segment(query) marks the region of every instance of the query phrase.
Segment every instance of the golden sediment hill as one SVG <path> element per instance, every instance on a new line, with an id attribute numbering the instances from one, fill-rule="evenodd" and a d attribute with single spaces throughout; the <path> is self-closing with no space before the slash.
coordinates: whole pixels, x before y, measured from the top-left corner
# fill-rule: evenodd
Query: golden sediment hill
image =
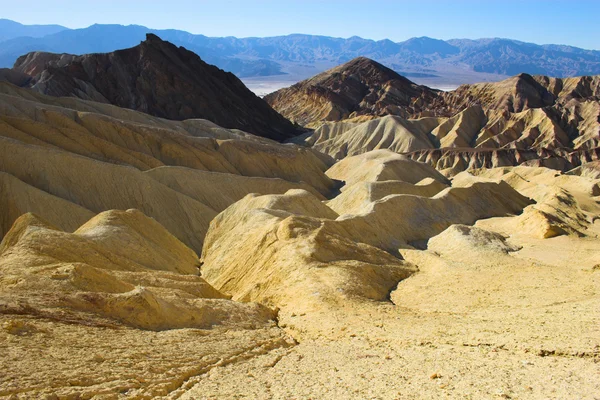
<path id="1" fill-rule="evenodd" d="M 450 183 L 428 166 L 384 150 L 347 158 L 333 166 L 326 174 L 347 181 L 340 194 L 323 205 L 308 192 L 294 190 L 283 195 L 249 196 L 227 208 L 213 220 L 204 244 L 202 274 L 212 285 L 239 300 L 258 301 L 279 309 L 278 324 L 300 341 L 292 350 L 275 350 L 272 356 L 263 356 L 199 377 L 197 385 L 183 396 L 186 400 L 201 396 L 230 397 L 240 393 L 259 398 L 306 396 L 341 398 L 378 396 L 392 399 L 406 392 L 408 398 L 463 397 L 543 397 L 550 393 L 588 398 L 600 385 L 593 372 L 597 361 L 597 333 L 600 279 L 596 272 L 599 262 L 600 180 L 562 174 L 546 168 L 530 167 L 483 169 L 460 173 Z"/>
<path id="2" fill-rule="evenodd" d="M 291 145 L 281 146 L 272 141 L 238 131 L 223 129 L 205 120 L 169 121 L 103 104 L 65 98 L 52 98 L 0 82 L 0 167 L 3 190 L 1 200 L 7 212 L 2 215 L 0 233 L 4 234 L 21 213 L 34 212 L 61 229 L 72 230 L 96 213 L 111 209 L 138 209 L 157 220 L 179 239 L 199 252 L 209 223 L 219 211 L 249 193 L 281 193 L 293 188 L 303 188 L 321 196 L 334 189 L 334 182 L 324 174 L 327 160 L 312 150 Z"/>
<path id="3" fill-rule="evenodd" d="M 338 302 L 329 297 L 365 298 L 382 301 L 399 279 L 414 271 L 410 266 L 397 265 L 390 256 L 410 242 L 430 239 L 454 223 L 472 223 L 482 218 L 517 214 L 531 202 L 506 183 L 479 182 L 463 187 L 449 188 L 443 183 L 448 181 L 426 164 L 416 162 L 389 151 L 380 151 L 346 159 L 326 172 L 331 176 L 344 177 L 348 184 L 342 189 L 342 193 L 325 205 L 309 192 L 295 189 L 280 195 L 249 195 L 225 210 L 212 221 L 203 249 L 203 276 L 219 289 L 232 294 L 234 299 L 260 301 L 279 307 L 290 302 L 299 302 L 307 306 L 313 301 L 310 293 L 318 293 L 328 302 Z M 347 192 L 355 193 L 354 186 L 364 183 L 386 183 L 381 194 L 370 199 L 359 198 L 365 205 L 351 215 L 341 198 L 346 198 L 352 206 L 356 201 Z M 429 184 L 430 196 L 410 193 L 428 186 L 411 184 L 411 173 Z M 340 215 L 327 205 L 334 203 L 345 215 Z M 369 169 L 380 172 L 366 177 L 362 172 Z M 364 267 L 348 260 L 357 260 L 372 266 Z M 234 241 L 245 245 L 240 247 L 233 247 Z M 359 283 L 372 280 L 372 286 Z M 313 263 L 320 263 L 320 267 L 309 267 Z M 385 281 L 390 285 L 376 286 Z M 261 242 L 264 246 L 264 253 L 260 250 Z M 298 270 L 299 264 L 308 266 Z M 399 172 L 406 174 L 404 180 Z"/>
<path id="4" fill-rule="evenodd" d="M 0 313 L 3 356 L 0 362 L 4 376 L 11 377 L 0 384 L 1 396 L 13 394 L 21 398 L 71 397 L 90 398 L 108 398 L 120 394 L 135 398 L 157 397 L 176 390 L 185 379 L 212 365 L 217 360 L 233 360 L 249 352 L 259 353 L 267 349 L 290 345 L 283 334 L 274 329 L 275 312 L 259 304 L 234 302 L 198 277 L 198 256 L 155 221 L 136 210 L 114 211 L 99 213 L 72 233 L 61 231 L 31 213 L 22 215 L 0 243 Z M 202 357 L 185 356 L 195 351 L 202 351 Z"/>
<path id="5" fill-rule="evenodd" d="M 292 190 L 283 195 L 248 196 L 231 206 L 212 221 L 203 250 L 203 276 L 218 289 L 231 294 L 235 300 L 257 301 L 298 312 L 331 303 L 335 305 L 344 299 L 366 299 L 383 301 L 398 282 L 417 270 L 412 265 L 402 263 L 392 255 L 410 242 L 429 239 L 454 223 L 472 223 L 481 218 L 510 215 L 521 211 L 529 202 L 506 183 L 480 182 L 469 187 L 447 189 L 431 198 L 402 194 L 392 194 L 372 202 L 357 214 L 340 216 L 308 192 L 300 190 Z M 234 243 L 244 244 L 235 248 Z"/>

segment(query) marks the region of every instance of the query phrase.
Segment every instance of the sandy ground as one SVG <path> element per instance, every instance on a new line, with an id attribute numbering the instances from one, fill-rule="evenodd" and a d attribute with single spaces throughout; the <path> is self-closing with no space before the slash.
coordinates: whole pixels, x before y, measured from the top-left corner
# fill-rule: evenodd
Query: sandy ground
<path id="1" fill-rule="evenodd" d="M 401 283 L 391 296 L 395 304 L 367 304 L 359 309 L 340 310 L 337 315 L 307 316 L 280 315 L 280 325 L 301 341 L 296 347 L 275 350 L 253 359 L 214 369 L 193 379 L 197 385 L 184 395 L 185 399 L 249 398 L 266 399 L 334 399 L 349 398 L 372 399 L 420 399 L 443 398 L 478 399 L 510 398 L 517 399 L 600 399 L 600 269 L 600 241 L 594 238 L 559 237 L 544 240 L 516 236 L 510 239 L 524 248 L 508 255 L 468 255 L 459 261 L 420 251 L 404 251 L 405 258 L 419 265 L 420 272 Z"/>

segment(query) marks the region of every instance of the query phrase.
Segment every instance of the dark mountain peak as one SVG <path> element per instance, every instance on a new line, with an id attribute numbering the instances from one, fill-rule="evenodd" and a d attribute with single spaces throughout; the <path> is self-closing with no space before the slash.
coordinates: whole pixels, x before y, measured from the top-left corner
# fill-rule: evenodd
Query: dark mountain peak
<path id="1" fill-rule="evenodd" d="M 525 73 L 520 73 L 509 79 L 513 79 L 518 85 L 525 85 L 536 86 L 540 85 L 540 81 L 544 80 L 545 79 L 550 79 L 549 77 L 542 75 L 532 76 L 531 74 Z"/>
<path id="2" fill-rule="evenodd" d="M 361 56 L 353 59 L 344 64 L 323 73 L 324 76 L 340 74 L 350 76 L 358 77 L 359 80 L 374 79 L 380 81 L 380 83 L 391 80 L 399 80 L 403 81 L 407 84 L 413 84 L 411 81 L 394 71 L 378 62 L 366 57 Z"/>
<path id="3" fill-rule="evenodd" d="M 420 86 L 381 64 L 367 57 L 357 57 L 339 66 L 319 74 L 314 77 L 268 95 L 264 99 L 286 117 L 302 125 L 310 126 L 321 121 L 333 121 L 365 115 L 371 116 L 398 115 L 405 117 L 418 116 L 422 110 L 422 106 L 437 97 L 437 92 L 424 86 Z"/>
<path id="4" fill-rule="evenodd" d="M 362 56 L 359 56 L 349 61 L 341 66 L 342 67 L 362 66 L 366 66 L 384 69 L 388 69 L 386 67 L 370 58 Z"/>
<path id="5" fill-rule="evenodd" d="M 146 38 L 144 42 L 141 43 L 145 43 L 148 44 L 159 43 L 165 43 L 160 37 L 152 33 L 146 33 Z"/>
<path id="6" fill-rule="evenodd" d="M 199 118 L 207 119 L 226 128 L 234 128 L 277 140 L 282 140 L 296 135 L 296 127 L 276 112 L 264 101 L 256 96 L 234 75 L 202 61 L 198 55 L 182 47 L 178 47 L 150 32 L 138 46 L 108 53 L 87 54 L 82 56 L 60 55 L 49 53 L 31 53 L 20 59 L 22 64 L 14 66 L 16 70 L 33 76 L 27 86 L 42 93 L 55 96 L 73 96 L 88 100 L 104 102 L 144 112 L 158 117 L 175 120 Z"/>
<path id="7" fill-rule="evenodd" d="M 148 42 L 157 41 L 162 42 L 162 38 L 161 40 L 160 37 L 152 33 L 146 33 L 146 37 L 145 41 Z"/>

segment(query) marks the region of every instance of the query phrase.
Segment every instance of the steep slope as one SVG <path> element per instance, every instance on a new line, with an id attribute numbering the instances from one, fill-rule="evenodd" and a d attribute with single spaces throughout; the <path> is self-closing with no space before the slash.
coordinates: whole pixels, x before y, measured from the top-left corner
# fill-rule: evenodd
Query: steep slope
<path id="1" fill-rule="evenodd" d="M 20 57 L 12 69 L 34 77 L 25 85 L 41 93 L 56 96 L 73 96 L 88 100 L 107 103 L 144 112 L 158 117 L 176 120 L 199 118 L 208 119 L 223 127 L 240 129 L 257 135 L 279 140 L 294 136 L 296 132 L 294 126 L 246 88 L 238 78 L 202 61 L 197 55 L 181 47 L 177 47 L 149 33 L 144 41 L 136 47 L 104 54 L 91 54 L 80 56 L 34 52 Z"/>
<path id="2" fill-rule="evenodd" d="M 500 82 L 464 85 L 444 95 L 445 101 L 447 105 L 451 110 L 458 111 L 473 105 L 479 105 L 487 109 L 507 111 L 512 113 L 521 111 L 532 108 L 540 108 L 554 104 L 555 100 L 555 96 L 545 86 L 541 84 L 532 76 L 522 73 Z"/>
<path id="3" fill-rule="evenodd" d="M 5 172 L 0 172 L 0 208 L 2 211 L 0 214 L 0 238 L 5 235 L 20 216 L 29 212 L 44 216 L 44 219 L 54 226 L 66 231 L 73 231 L 86 221 L 94 216 L 93 212 L 81 206 L 48 193 L 24 182 L 12 175 Z"/>
<path id="4" fill-rule="evenodd" d="M 363 115 L 377 116 L 391 114 L 406 117 L 417 115 L 423 110 L 423 106 L 436 96 L 436 91 L 423 86 L 419 86 L 395 72 L 374 61 L 364 57 L 358 57 L 342 65 L 286 88 L 265 96 L 265 100 L 274 108 L 287 118 L 303 126 L 309 126 L 320 121 L 335 121 Z"/>
<path id="5" fill-rule="evenodd" d="M 416 120 L 408 120 L 395 116 L 387 116 L 360 123 L 354 123 L 352 128 L 348 123 L 348 129 L 344 129 L 343 125 L 332 130 L 329 124 L 325 124 L 317 128 L 307 141 L 317 150 L 330 155 L 336 159 L 340 159 L 378 149 L 388 149 L 399 153 L 403 153 L 426 149 L 435 148 L 435 139 L 432 134 L 433 129 L 439 125 L 440 120 L 436 118 L 423 118 Z"/>

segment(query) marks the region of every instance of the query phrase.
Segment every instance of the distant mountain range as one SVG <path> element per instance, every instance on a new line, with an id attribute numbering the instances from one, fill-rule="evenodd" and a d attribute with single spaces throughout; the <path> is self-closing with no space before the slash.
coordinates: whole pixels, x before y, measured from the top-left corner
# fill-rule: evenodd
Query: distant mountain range
<path id="1" fill-rule="evenodd" d="M 459 84 L 485 80 L 497 80 L 520 73 L 540 74 L 558 77 L 600 74 L 600 51 L 583 49 L 562 45 L 540 45 L 507 39 L 456 39 L 445 41 L 426 37 L 414 38 L 399 43 L 388 40 L 375 41 L 354 36 L 347 39 L 299 34 L 262 38 L 209 37 L 176 30 L 157 30 L 135 25 L 95 25 L 81 29 L 68 29 L 57 25 L 39 26 L 26 26 L 7 20 L 0 20 L 0 67 L 11 67 L 19 56 L 32 51 L 78 54 L 112 51 L 135 46 L 145 39 L 146 33 L 153 33 L 163 39 L 197 53 L 202 59 L 242 78 L 271 76 L 289 74 L 291 80 L 299 80 L 360 56 L 371 58 L 404 75 L 413 78 L 416 82 L 431 84 L 435 81 L 439 83 Z"/>
<path id="2" fill-rule="evenodd" d="M 38 38 L 53 34 L 68 29 L 66 27 L 58 25 L 24 25 L 17 22 L 6 19 L 0 19 L 0 42 L 20 37 L 31 37 Z"/>

